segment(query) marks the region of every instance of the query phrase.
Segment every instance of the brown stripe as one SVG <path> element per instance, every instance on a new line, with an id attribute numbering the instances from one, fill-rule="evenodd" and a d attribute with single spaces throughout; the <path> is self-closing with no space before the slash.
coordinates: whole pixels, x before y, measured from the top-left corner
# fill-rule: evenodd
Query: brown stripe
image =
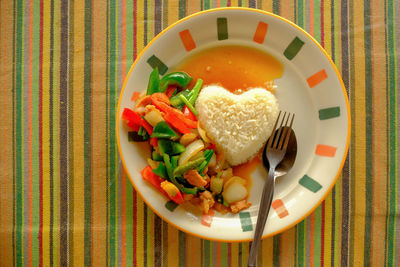
<path id="1" fill-rule="evenodd" d="M 162 232 L 162 221 L 160 217 L 155 214 L 154 215 L 154 266 L 162 266 L 162 259 L 161 255 L 162 245 L 162 240 L 161 236 Z"/>
<path id="2" fill-rule="evenodd" d="M 68 262 L 68 201 L 68 126 L 68 109 L 67 111 L 68 103 L 68 1 L 62 1 L 60 7 L 60 15 L 61 17 L 60 28 L 60 101 L 59 106 L 60 110 L 59 112 L 60 134 L 59 140 L 60 144 L 59 160 L 60 160 L 59 166 L 60 170 L 60 253 L 60 263 L 62 266 L 66 266 Z"/>
<path id="3" fill-rule="evenodd" d="M 53 85 L 54 77 L 53 73 L 54 67 L 54 58 L 53 60 L 54 52 L 54 0 L 51 0 L 50 7 L 50 59 L 49 82 L 49 120 L 50 124 L 49 129 L 49 142 L 50 150 L 49 148 L 50 182 L 50 219 L 49 232 L 50 238 L 49 243 L 49 248 L 50 266 L 53 266 L 53 257 L 54 253 L 53 244 L 54 239 L 53 235 L 54 215 L 54 163 L 53 156 L 54 158 L 54 153 L 53 124 Z"/>
<path id="4" fill-rule="evenodd" d="M 74 155 L 73 151 L 74 145 L 73 138 L 73 122 L 74 118 L 73 113 L 73 101 L 68 101 L 68 136 L 72 138 L 68 138 L 68 150 L 71 151 L 68 155 L 68 177 L 69 181 L 68 188 L 68 198 L 70 201 L 68 206 L 69 210 L 69 214 L 72 214 L 68 218 L 69 222 L 68 253 L 68 261 L 70 266 L 74 266 L 73 248 L 74 246 L 73 238 L 74 226 L 74 218 L 73 214 L 74 210 L 74 203 L 73 199 L 74 193 Z M 72 100 L 73 98 L 73 79 L 74 71 L 73 73 L 74 59 L 74 0 L 70 0 L 69 3 L 69 23 L 68 21 L 69 26 L 68 41 L 69 45 L 68 50 L 68 62 L 71 67 L 67 69 L 68 73 L 68 98 Z"/>

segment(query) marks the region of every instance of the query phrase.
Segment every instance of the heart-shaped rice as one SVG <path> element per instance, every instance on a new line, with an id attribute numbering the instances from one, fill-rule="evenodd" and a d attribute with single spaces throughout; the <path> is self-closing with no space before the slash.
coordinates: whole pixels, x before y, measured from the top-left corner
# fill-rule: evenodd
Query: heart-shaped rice
<path id="1" fill-rule="evenodd" d="M 226 159 L 232 166 L 244 163 L 254 156 L 262 147 L 272 132 L 274 124 L 277 118 L 279 111 L 277 99 L 274 95 L 265 89 L 261 88 L 255 88 L 238 95 L 234 94 L 219 86 L 208 86 L 202 89 L 196 102 L 196 108 L 199 114 L 199 120 L 202 126 L 206 131 L 207 135 L 225 154 Z"/>

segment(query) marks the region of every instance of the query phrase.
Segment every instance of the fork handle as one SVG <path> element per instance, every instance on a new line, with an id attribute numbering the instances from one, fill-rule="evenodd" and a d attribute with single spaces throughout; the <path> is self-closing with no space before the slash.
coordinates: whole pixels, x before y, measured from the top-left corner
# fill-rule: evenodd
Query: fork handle
<path id="1" fill-rule="evenodd" d="M 252 241 L 247 267 L 256 267 L 256 258 L 258 250 L 259 245 L 261 240 L 265 225 L 268 216 L 272 201 L 274 192 L 274 178 L 275 168 L 270 168 L 269 170 L 267 179 L 264 185 L 257 221 L 253 242 Z"/>

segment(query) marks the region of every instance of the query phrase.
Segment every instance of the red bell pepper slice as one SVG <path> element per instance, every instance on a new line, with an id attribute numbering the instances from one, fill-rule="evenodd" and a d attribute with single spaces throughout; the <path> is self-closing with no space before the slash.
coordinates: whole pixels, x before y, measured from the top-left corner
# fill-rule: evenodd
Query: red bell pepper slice
<path id="1" fill-rule="evenodd" d="M 181 133 L 183 134 L 190 133 L 191 133 L 190 129 L 177 117 L 174 114 L 170 113 L 166 113 L 164 116 L 164 118 L 167 122 Z"/>
<path id="2" fill-rule="evenodd" d="M 142 178 L 147 181 L 151 184 L 159 191 L 169 198 L 169 195 L 162 189 L 161 184 L 164 180 L 165 179 L 163 179 L 154 173 L 153 174 L 151 166 L 147 165 L 141 172 Z"/>
<path id="3" fill-rule="evenodd" d="M 171 98 L 172 95 L 175 91 L 177 89 L 176 86 L 168 86 L 168 87 L 165 93 L 168 98 Z"/>
<path id="4" fill-rule="evenodd" d="M 197 128 L 197 122 L 187 118 L 181 111 L 172 107 L 164 102 L 160 101 L 156 98 L 153 98 L 154 93 L 152 96 L 152 102 L 154 106 L 165 113 L 165 114 L 169 114 L 168 113 L 172 116 L 173 116 L 182 122 L 189 128 Z"/>
<path id="5" fill-rule="evenodd" d="M 152 135 L 153 133 L 153 128 L 146 120 L 142 119 L 141 125 L 144 129 L 145 127 L 145 129 L 149 135 Z"/>
<path id="6" fill-rule="evenodd" d="M 155 93 L 151 95 L 151 101 L 155 101 L 154 100 L 162 102 L 169 105 L 170 104 L 168 96 L 164 93 Z"/>
<path id="7" fill-rule="evenodd" d="M 124 120 L 128 126 L 134 130 L 134 131 L 138 131 L 140 127 L 142 124 L 142 120 L 143 120 L 139 114 L 135 112 L 128 108 L 125 108 L 122 114 L 122 120 Z"/>
<path id="8" fill-rule="evenodd" d="M 183 114 L 189 119 L 195 121 L 197 121 L 197 118 L 196 117 L 189 108 L 185 105 L 184 109 L 183 110 Z"/>
<path id="9" fill-rule="evenodd" d="M 157 147 L 158 145 L 158 139 L 154 137 L 151 137 L 149 140 L 150 145 L 154 147 Z"/>
<path id="10" fill-rule="evenodd" d="M 175 203 L 180 204 L 184 201 L 182 194 L 179 190 L 174 197 L 171 197 L 169 194 L 169 198 L 175 202 Z"/>

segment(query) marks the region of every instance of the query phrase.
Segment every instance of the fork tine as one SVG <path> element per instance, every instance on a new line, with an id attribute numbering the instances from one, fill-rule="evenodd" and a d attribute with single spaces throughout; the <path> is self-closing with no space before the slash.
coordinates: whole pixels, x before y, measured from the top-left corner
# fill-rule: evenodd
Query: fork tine
<path id="1" fill-rule="evenodd" d="M 270 147 L 272 146 L 272 142 L 274 138 L 275 135 L 274 135 L 279 119 L 282 112 L 280 110 L 277 118 L 275 122 L 275 124 L 270 137 L 268 141 L 267 147 L 271 148 Z"/>
<path id="2" fill-rule="evenodd" d="M 278 131 L 276 135 L 276 137 L 274 141 L 273 147 L 276 148 L 277 148 L 278 142 L 281 137 L 282 127 L 284 120 L 285 122 L 286 113 L 287 112 L 285 112 L 283 117 Z"/>
<path id="3" fill-rule="evenodd" d="M 292 131 L 292 127 L 295 115 L 294 113 L 292 116 L 292 117 L 288 131 L 287 135 L 285 139 L 285 144 L 284 142 L 283 150 L 286 151 L 290 137 L 290 135 Z"/>
<path id="4" fill-rule="evenodd" d="M 285 137 L 287 134 L 288 129 L 288 125 L 290 117 L 291 114 L 289 112 L 285 123 L 283 127 L 283 130 L 282 135 L 280 139 L 279 143 L 277 147 L 277 149 L 282 149 L 284 143 Z"/>

